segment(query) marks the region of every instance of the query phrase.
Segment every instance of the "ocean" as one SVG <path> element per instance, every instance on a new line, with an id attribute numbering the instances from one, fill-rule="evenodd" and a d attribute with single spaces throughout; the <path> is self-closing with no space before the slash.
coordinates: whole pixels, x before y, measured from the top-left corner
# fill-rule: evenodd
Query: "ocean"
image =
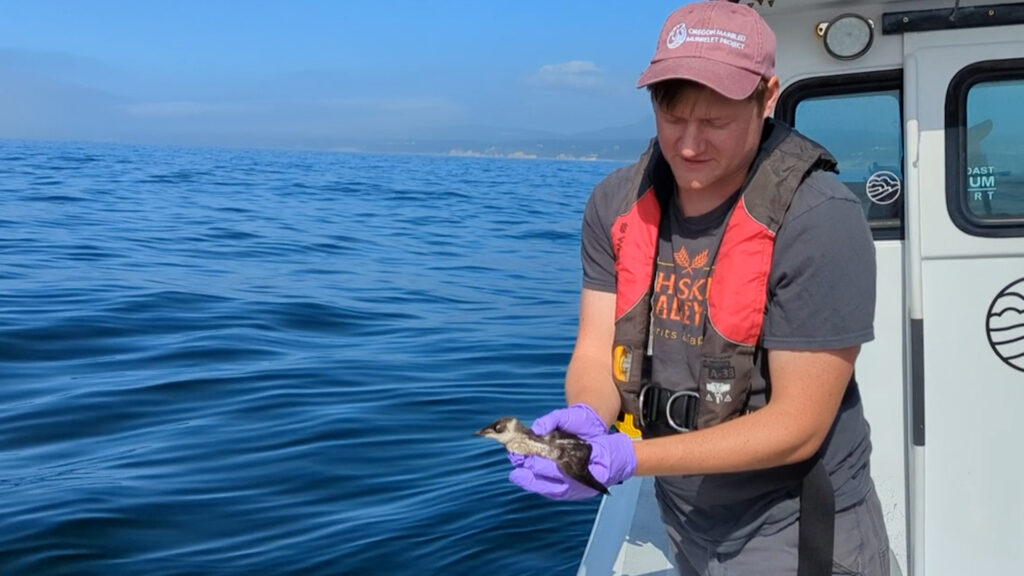
<path id="1" fill-rule="evenodd" d="M 618 163 L 539 160 L 0 141 L 0 574 L 488 574 L 575 574 L 600 501 L 554 502 L 522 491 L 506 480 L 510 467 L 501 445 L 472 434 L 498 417 L 512 414 L 527 421 L 563 404 L 562 380 L 574 340 L 580 282 L 579 221 L 589 191 Z"/>

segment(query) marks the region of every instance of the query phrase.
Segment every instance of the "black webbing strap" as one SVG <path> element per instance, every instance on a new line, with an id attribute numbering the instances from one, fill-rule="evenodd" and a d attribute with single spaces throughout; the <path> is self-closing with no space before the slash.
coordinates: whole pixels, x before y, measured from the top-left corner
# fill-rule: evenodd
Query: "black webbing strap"
<path id="1" fill-rule="evenodd" d="M 639 402 L 639 420 L 638 424 L 645 436 L 651 438 L 671 435 L 697 429 L 700 400 L 699 395 L 693 392 L 675 392 L 657 385 L 649 384 L 642 389 Z"/>
<path id="2" fill-rule="evenodd" d="M 833 559 L 835 516 L 834 488 L 821 459 L 818 455 L 814 464 L 803 479 L 801 484 L 798 547 L 798 576 L 831 576 L 833 572 Z"/>

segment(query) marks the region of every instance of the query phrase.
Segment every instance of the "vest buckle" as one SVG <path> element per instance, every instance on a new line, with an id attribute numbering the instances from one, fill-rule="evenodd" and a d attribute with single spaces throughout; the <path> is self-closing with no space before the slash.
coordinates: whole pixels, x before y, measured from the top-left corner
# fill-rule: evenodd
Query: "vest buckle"
<path id="1" fill-rule="evenodd" d="M 671 395 L 666 402 L 665 409 L 666 421 L 671 427 L 680 432 L 687 432 L 697 428 L 697 421 L 698 409 L 700 402 L 700 396 L 697 392 L 691 391 L 679 391 Z M 673 410 L 675 402 L 681 398 L 685 399 L 681 414 L 684 419 L 684 424 L 677 423 Z"/>
<path id="2" fill-rule="evenodd" d="M 640 427 L 645 436 L 654 437 L 686 432 L 697 429 L 700 395 L 694 391 L 679 391 L 675 392 L 654 384 L 648 384 L 641 389 L 638 400 L 639 410 L 637 415 Z"/>

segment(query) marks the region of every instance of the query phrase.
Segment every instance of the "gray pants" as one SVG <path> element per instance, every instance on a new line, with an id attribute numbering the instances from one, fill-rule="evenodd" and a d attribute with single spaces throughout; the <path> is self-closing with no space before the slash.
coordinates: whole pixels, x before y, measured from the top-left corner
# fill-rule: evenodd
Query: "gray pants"
<path id="1" fill-rule="evenodd" d="M 700 543 L 684 538 L 678 541 L 669 538 L 679 573 L 683 576 L 700 576 L 797 575 L 798 523 L 794 524 L 775 534 L 754 537 L 737 555 L 716 554 Z M 845 576 L 890 576 L 888 539 L 880 504 L 873 486 L 863 501 L 852 508 L 839 512 L 836 517 L 833 574 Z"/>

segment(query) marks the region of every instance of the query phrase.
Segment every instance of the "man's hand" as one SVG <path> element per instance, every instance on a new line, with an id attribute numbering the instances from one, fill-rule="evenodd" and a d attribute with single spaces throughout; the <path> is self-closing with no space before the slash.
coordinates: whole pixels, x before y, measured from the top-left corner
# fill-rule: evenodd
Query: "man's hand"
<path id="1" fill-rule="evenodd" d="M 585 440 L 606 435 L 609 427 L 588 404 L 578 403 L 563 409 L 557 409 L 533 421 L 531 428 L 534 433 L 543 436 L 557 429 L 574 434 Z M 522 466 L 525 456 L 509 451 L 509 460 L 515 466 Z"/>
<path id="2" fill-rule="evenodd" d="M 552 499 L 561 500 L 577 500 L 591 497 L 599 493 L 595 490 L 583 485 L 562 472 L 552 460 L 536 456 L 528 456 L 515 466 L 509 477 L 510 481 L 524 489 Z M 589 440 L 592 448 L 589 464 L 589 469 L 594 478 L 606 486 L 618 484 L 634 475 L 636 468 L 636 458 L 632 441 L 625 433 L 603 434 Z"/>
<path id="3" fill-rule="evenodd" d="M 531 428 L 535 433 L 542 436 L 557 429 L 574 434 L 586 440 L 607 435 L 609 427 L 589 405 L 582 403 L 578 403 L 563 409 L 555 410 L 537 419 L 532 423 Z"/>

